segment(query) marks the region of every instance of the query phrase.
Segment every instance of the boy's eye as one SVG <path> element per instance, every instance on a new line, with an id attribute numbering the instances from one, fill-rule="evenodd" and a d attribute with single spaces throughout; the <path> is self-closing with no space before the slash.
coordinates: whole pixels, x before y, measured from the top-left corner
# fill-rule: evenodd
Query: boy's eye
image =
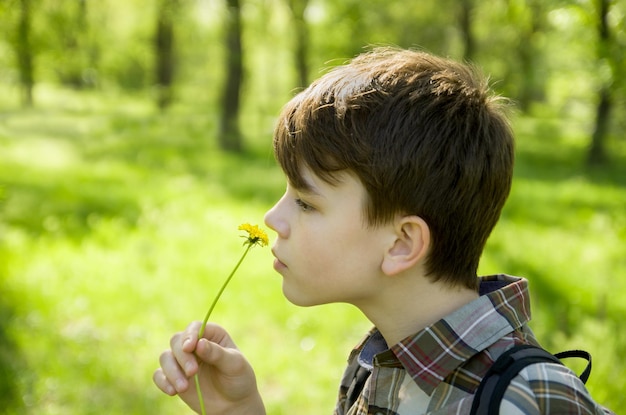
<path id="1" fill-rule="evenodd" d="M 298 205 L 301 210 L 304 211 L 310 211 L 314 209 L 313 207 L 305 202 L 301 199 L 300 198 L 296 198 L 295 201 L 296 205 Z"/>

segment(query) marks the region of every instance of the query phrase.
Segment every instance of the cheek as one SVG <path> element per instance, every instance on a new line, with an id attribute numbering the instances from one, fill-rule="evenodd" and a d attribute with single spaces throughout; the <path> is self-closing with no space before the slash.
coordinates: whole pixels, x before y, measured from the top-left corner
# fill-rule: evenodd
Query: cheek
<path id="1" fill-rule="evenodd" d="M 323 278 L 330 273 L 334 274 L 336 269 L 345 253 L 345 249 L 336 242 L 340 240 L 341 236 L 335 234 L 331 237 L 322 228 L 311 229 L 305 234 L 301 234 L 302 238 L 298 238 L 298 247 L 294 249 L 300 256 L 298 261 L 302 267 L 302 271 L 304 271 L 313 278 Z"/>
<path id="2" fill-rule="evenodd" d="M 367 247 L 358 232 L 351 232 L 348 230 L 337 228 L 331 229 L 326 232 L 317 227 L 302 243 L 301 251 L 304 256 L 302 259 L 308 269 L 313 273 L 317 274 L 317 278 L 336 278 L 338 274 L 360 272 L 362 266 L 370 266 L 370 252 L 367 251 Z"/>

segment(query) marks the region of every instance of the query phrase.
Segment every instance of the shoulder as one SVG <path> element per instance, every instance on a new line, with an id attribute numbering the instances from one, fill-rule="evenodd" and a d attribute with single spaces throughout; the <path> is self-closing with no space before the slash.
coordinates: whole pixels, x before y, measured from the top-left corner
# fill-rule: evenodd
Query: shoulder
<path id="1" fill-rule="evenodd" d="M 537 363 L 526 367 L 512 380 L 504 395 L 501 407 L 501 413 L 514 414 L 542 414 L 546 413 L 557 414 L 569 414 L 573 413 L 586 414 L 603 414 L 602 409 L 593 400 L 583 383 L 576 374 L 566 367 L 555 363 Z"/>

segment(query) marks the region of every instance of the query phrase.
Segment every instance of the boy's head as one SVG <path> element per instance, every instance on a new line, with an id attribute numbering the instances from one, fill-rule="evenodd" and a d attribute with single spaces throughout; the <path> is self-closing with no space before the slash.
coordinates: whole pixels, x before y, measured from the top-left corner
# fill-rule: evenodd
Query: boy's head
<path id="1" fill-rule="evenodd" d="M 360 55 L 347 64 L 333 69 L 291 100 L 282 110 L 274 135 L 274 153 L 293 187 L 305 187 L 301 168 L 305 166 L 325 181 L 333 185 L 336 172 L 349 170 L 359 178 L 370 198 L 364 202 L 364 215 L 371 227 L 387 223 L 399 214 L 419 216 L 429 225 L 432 242 L 425 270 L 434 280 L 475 288 L 478 262 L 488 236 L 495 225 L 510 190 L 513 166 L 513 135 L 498 99 L 491 94 L 486 81 L 470 67 L 422 52 L 384 48 Z"/>

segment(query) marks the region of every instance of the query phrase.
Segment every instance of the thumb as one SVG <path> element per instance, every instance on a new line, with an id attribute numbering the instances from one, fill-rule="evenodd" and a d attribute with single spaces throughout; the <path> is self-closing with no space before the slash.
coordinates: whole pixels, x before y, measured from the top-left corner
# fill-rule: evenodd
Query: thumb
<path id="1" fill-rule="evenodd" d="M 229 347 L 224 347 L 216 343 L 203 338 L 199 340 L 195 353 L 200 360 L 212 366 L 219 371 L 228 375 L 235 375 L 239 374 L 245 369 L 246 363 L 245 359 L 242 354 L 238 349 Z"/>
<path id="2" fill-rule="evenodd" d="M 215 392 L 230 402 L 239 405 L 248 405 L 251 398 L 257 407 L 259 398 L 254 370 L 240 351 L 233 346 L 219 344 L 203 338 L 198 343 L 196 350 L 196 356 L 200 363 L 201 376 L 205 383 L 204 390 L 208 392 Z"/>

